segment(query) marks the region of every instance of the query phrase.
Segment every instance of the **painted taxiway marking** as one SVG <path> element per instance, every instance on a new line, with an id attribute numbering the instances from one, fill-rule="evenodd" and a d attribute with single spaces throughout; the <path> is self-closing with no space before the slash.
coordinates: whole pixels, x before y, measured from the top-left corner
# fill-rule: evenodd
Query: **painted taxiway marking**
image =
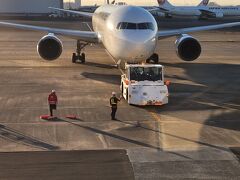
<path id="1" fill-rule="evenodd" d="M 107 149 L 108 147 L 108 145 L 105 138 L 102 134 L 98 134 L 97 136 L 102 144 L 103 146 L 103 148 Z"/>
<path id="2" fill-rule="evenodd" d="M 157 113 L 155 112 L 150 112 L 150 114 L 153 118 L 154 120 L 160 122 L 161 120 L 161 119 Z"/>

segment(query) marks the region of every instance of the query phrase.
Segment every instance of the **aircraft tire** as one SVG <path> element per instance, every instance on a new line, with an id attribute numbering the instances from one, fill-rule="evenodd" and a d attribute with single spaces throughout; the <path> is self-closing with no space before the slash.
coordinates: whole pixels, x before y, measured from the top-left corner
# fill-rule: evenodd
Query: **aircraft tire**
<path id="1" fill-rule="evenodd" d="M 146 61 L 147 64 L 150 64 L 150 61 L 152 60 L 148 59 Z"/>
<path id="2" fill-rule="evenodd" d="M 87 62 L 86 61 L 85 57 L 86 59 L 85 54 L 86 53 L 82 53 L 81 56 L 81 62 L 83 63 Z"/>
<path id="3" fill-rule="evenodd" d="M 72 56 L 72 63 L 76 63 L 77 58 L 76 53 L 73 53 Z"/>
<path id="4" fill-rule="evenodd" d="M 146 60 L 146 63 L 151 64 L 149 63 L 158 64 L 159 62 L 159 58 L 158 54 L 153 54 L 151 57 Z"/>

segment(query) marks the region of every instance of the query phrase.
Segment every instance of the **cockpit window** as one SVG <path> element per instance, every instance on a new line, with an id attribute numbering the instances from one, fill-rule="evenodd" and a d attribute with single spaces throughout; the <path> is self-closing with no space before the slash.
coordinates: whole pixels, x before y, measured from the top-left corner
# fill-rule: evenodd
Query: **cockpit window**
<path id="1" fill-rule="evenodd" d="M 136 30 L 150 30 L 154 31 L 154 26 L 153 24 L 149 22 L 141 23 L 133 23 L 125 22 L 121 22 L 117 25 L 117 29 L 119 30 L 121 29 Z"/>
<path id="2" fill-rule="evenodd" d="M 141 29 L 148 29 L 148 27 L 147 23 L 140 23 L 139 25 L 138 23 L 138 28 Z"/>
<path id="3" fill-rule="evenodd" d="M 137 24 L 133 23 L 128 23 L 126 29 L 137 29 Z"/>
<path id="4" fill-rule="evenodd" d="M 117 27 L 117 29 L 126 29 L 128 24 L 129 23 L 123 22 L 121 23 L 119 23 Z"/>
<path id="5" fill-rule="evenodd" d="M 147 29 L 154 30 L 154 27 L 152 23 L 139 23 L 138 25 L 138 29 Z"/>

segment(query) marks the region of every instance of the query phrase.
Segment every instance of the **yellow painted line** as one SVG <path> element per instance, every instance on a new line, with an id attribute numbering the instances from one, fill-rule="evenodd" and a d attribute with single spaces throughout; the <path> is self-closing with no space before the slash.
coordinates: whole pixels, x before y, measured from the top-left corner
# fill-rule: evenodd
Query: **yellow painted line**
<path id="1" fill-rule="evenodd" d="M 159 121 L 160 123 L 161 119 L 157 113 L 155 112 L 150 112 L 151 116 L 153 117 L 155 121 Z"/>

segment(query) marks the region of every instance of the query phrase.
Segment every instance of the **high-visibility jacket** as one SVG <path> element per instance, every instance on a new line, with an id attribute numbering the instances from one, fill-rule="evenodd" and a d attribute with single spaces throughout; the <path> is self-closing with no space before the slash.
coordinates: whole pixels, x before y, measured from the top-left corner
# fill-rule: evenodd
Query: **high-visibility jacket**
<path id="1" fill-rule="evenodd" d="M 117 107 L 117 104 L 120 100 L 116 97 L 111 97 L 110 99 L 110 103 L 111 107 Z"/>
<path id="2" fill-rule="evenodd" d="M 58 101 L 57 96 L 55 93 L 51 93 L 48 98 L 48 103 L 54 105 L 56 105 Z"/>

